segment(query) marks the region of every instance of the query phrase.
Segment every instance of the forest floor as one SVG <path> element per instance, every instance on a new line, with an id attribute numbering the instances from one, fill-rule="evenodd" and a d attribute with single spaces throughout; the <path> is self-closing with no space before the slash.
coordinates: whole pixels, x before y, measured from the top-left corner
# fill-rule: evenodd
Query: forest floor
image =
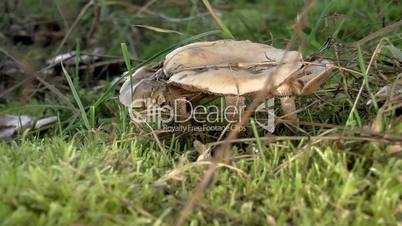
<path id="1" fill-rule="evenodd" d="M 372 0 L 272 1 L 256 0 L 210 1 L 213 10 L 221 20 L 213 17 L 203 1 L 189 0 L 140 1 L 110 0 L 83 1 L 75 0 L 66 1 L 36 0 L 14 1 L 5 0 L 0 3 L 0 132 L 3 126 L 1 117 L 8 115 L 28 115 L 36 119 L 57 116 L 55 123 L 38 130 L 18 131 L 14 136 L 0 142 L 0 225 L 171 225 L 177 223 L 192 198 L 199 197 L 184 221 L 187 225 L 402 225 L 402 117 L 401 112 L 402 78 L 402 37 L 401 28 L 402 2 L 393 0 Z M 211 159 L 197 160 L 199 153 L 193 143 L 197 139 L 207 147 L 217 141 L 218 134 L 171 134 L 131 124 L 127 109 L 118 101 L 119 79 L 127 66 L 136 68 L 146 63 L 157 63 L 171 50 L 187 42 L 231 38 L 262 43 L 284 49 L 293 36 L 296 41 L 292 49 L 301 51 L 304 58 L 323 57 L 335 61 L 338 67 L 327 82 L 314 95 L 297 99 L 302 127 L 297 132 L 280 123 L 272 135 L 259 130 L 244 134 L 248 139 L 238 140 L 232 147 L 230 164 L 219 164 L 209 186 L 200 192 L 196 189 L 212 163 Z M 64 62 L 65 71 L 52 58 L 75 50 L 73 57 Z M 382 96 L 375 93 L 386 87 L 392 87 L 391 91 Z M 305 7 L 304 2 L 313 2 L 311 7 Z M 275 113 L 282 115 L 279 107 Z"/>

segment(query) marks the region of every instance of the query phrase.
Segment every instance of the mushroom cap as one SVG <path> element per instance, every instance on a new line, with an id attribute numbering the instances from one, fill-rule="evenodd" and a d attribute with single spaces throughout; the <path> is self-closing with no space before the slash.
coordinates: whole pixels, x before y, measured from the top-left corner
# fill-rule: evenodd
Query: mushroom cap
<path id="1" fill-rule="evenodd" d="M 248 41 L 220 40 L 221 41 L 203 42 L 199 42 L 184 46 L 173 51 L 167 55 L 164 64 L 163 69 L 165 73 L 169 78 L 168 83 L 178 86 L 191 91 L 199 91 L 221 95 L 244 95 L 257 92 L 264 89 L 270 90 L 270 88 L 279 85 L 289 77 L 299 70 L 302 65 L 302 56 L 299 52 L 293 51 L 287 51 L 275 48 L 271 46 Z"/>
<path id="2" fill-rule="evenodd" d="M 316 91 L 328 78 L 331 74 L 334 68 L 335 68 L 335 64 L 331 61 L 326 59 L 321 59 L 323 60 L 316 60 L 311 62 L 303 68 L 300 75 L 299 75 L 297 80 L 303 83 L 303 88 L 300 95 L 310 95 Z"/>
<path id="3" fill-rule="evenodd" d="M 120 89 L 120 93 L 119 98 L 120 102 L 127 107 L 140 108 L 144 106 L 147 99 L 152 97 L 153 93 L 158 91 L 164 87 L 164 82 L 162 82 L 155 80 L 153 75 L 156 73 L 156 69 L 144 66 L 135 71 L 131 77 L 129 75 Z"/>
<path id="4" fill-rule="evenodd" d="M 304 96 L 313 94 L 317 90 L 319 89 L 321 85 L 325 82 L 332 72 L 335 65 L 332 61 L 326 59 L 322 59 L 309 62 L 305 62 L 305 65 L 296 73 L 287 79 L 280 85 L 271 90 L 271 94 L 274 96 Z"/>

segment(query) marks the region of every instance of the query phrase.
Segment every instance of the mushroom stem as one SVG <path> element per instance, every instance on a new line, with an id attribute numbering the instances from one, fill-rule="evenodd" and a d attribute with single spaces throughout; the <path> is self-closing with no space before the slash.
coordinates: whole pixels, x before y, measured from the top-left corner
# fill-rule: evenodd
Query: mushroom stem
<path id="1" fill-rule="evenodd" d="M 297 127 L 299 126 L 299 120 L 296 111 L 295 97 L 284 97 L 280 98 L 282 110 L 283 110 L 284 114 L 283 118 L 288 121 L 288 124 L 292 126 Z"/>
<path id="2" fill-rule="evenodd" d="M 225 115 L 226 121 L 230 123 L 231 122 L 239 121 L 240 118 L 243 111 L 243 109 L 245 106 L 245 97 L 241 96 L 237 96 L 230 95 L 226 96 L 225 97 Z"/>
<path id="3" fill-rule="evenodd" d="M 185 97 L 183 97 L 175 99 L 175 110 L 176 118 L 175 116 L 176 122 L 177 122 L 182 125 L 186 125 L 188 123 L 189 115 L 188 111 L 187 110 L 187 101 Z"/>

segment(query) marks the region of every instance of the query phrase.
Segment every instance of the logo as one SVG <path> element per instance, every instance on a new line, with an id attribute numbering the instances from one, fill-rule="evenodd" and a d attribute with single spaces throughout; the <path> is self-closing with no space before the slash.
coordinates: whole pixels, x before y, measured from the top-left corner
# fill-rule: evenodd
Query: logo
<path id="1" fill-rule="evenodd" d="M 195 105 L 187 100 L 180 99 L 174 101 L 172 105 L 165 105 L 161 106 L 157 104 L 155 100 L 150 98 L 144 99 L 136 99 L 132 104 L 132 106 L 146 106 L 145 108 L 141 109 L 129 107 L 129 114 L 133 122 L 141 124 L 142 123 L 148 123 L 152 122 L 158 129 L 162 129 L 173 132 L 178 131 L 223 131 L 226 127 L 226 125 L 230 123 L 229 129 L 234 129 L 235 123 L 241 120 L 244 114 L 247 109 L 247 105 L 239 106 L 227 106 L 221 101 L 217 105 L 216 103 L 205 105 Z M 273 133 L 275 129 L 275 125 L 274 98 L 271 98 L 257 107 L 252 117 L 255 121 L 257 126 L 268 132 Z"/>

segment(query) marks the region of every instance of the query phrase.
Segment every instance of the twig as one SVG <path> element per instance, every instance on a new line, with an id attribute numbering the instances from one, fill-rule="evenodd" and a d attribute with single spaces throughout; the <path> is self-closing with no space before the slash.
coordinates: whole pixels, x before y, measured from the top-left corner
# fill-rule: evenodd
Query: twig
<path id="1" fill-rule="evenodd" d="M 397 143 L 402 142 L 402 138 L 393 136 L 389 137 L 386 135 L 379 137 L 374 136 L 370 134 L 366 136 L 360 135 L 349 136 L 343 135 L 321 136 L 276 136 L 260 137 L 259 139 L 265 143 L 268 143 L 280 141 L 285 141 L 306 140 L 314 142 L 324 140 L 336 140 L 367 141 L 371 141 L 383 143 Z M 255 142 L 257 138 L 242 138 L 240 139 L 235 139 L 228 141 L 220 141 L 208 143 L 207 145 L 215 146 L 227 143 L 236 143 Z"/>
<path id="2" fill-rule="evenodd" d="M 182 173 L 186 171 L 190 170 L 197 166 L 202 165 L 210 165 L 214 163 L 210 161 L 196 161 L 198 162 L 193 162 L 189 164 L 187 164 L 183 166 L 170 171 L 154 183 L 157 184 L 162 184 L 170 179 L 174 178 L 178 176 Z M 227 164 L 222 163 L 218 163 L 218 167 L 224 167 L 234 171 L 238 174 L 243 177 L 247 177 L 248 175 L 243 171 L 242 170 Z"/>
<path id="3" fill-rule="evenodd" d="M 139 17 L 144 11 L 157 1 L 158 0 L 152 0 L 148 1 L 143 7 L 141 7 L 135 15 L 135 17 Z"/>
<path id="4" fill-rule="evenodd" d="M 91 0 L 86 4 L 80 12 L 79 14 L 71 26 L 68 31 L 59 45 L 59 46 L 56 51 L 56 55 L 60 52 L 61 48 L 62 48 L 74 29 L 78 23 L 80 19 L 85 13 L 89 8 L 91 6 L 94 4 L 94 0 Z"/>
<path id="5" fill-rule="evenodd" d="M 201 13 L 194 16 L 179 18 L 170 17 L 161 13 L 160 15 L 159 13 L 159 17 L 170 22 L 177 23 L 185 22 L 193 20 L 199 18 L 206 17 L 210 15 L 207 11 L 206 13 Z"/>
<path id="6" fill-rule="evenodd" d="M 402 20 L 401 20 L 397 22 L 396 22 L 381 29 L 375 32 L 370 34 L 362 39 L 351 44 L 352 46 L 357 47 L 369 42 L 374 39 L 384 35 L 400 27 L 402 27 Z"/>
<path id="7" fill-rule="evenodd" d="M 68 30 L 69 28 L 68 22 L 67 21 L 63 14 L 59 4 L 57 0 L 55 1 L 53 1 L 56 7 L 58 12 L 62 18 L 62 20 L 66 29 Z"/>

